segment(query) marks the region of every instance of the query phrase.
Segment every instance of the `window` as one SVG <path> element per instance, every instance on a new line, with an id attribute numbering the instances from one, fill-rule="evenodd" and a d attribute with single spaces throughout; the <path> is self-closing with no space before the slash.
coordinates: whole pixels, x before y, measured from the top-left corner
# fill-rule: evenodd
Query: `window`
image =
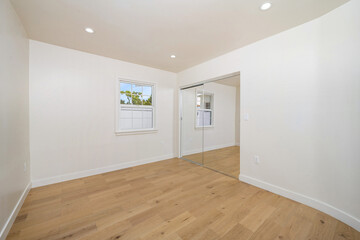
<path id="1" fill-rule="evenodd" d="M 203 90 L 196 92 L 196 127 L 212 127 L 214 124 L 214 112 L 213 108 L 214 98 L 214 94 Z"/>
<path id="2" fill-rule="evenodd" d="M 130 132 L 147 131 L 154 130 L 155 109 L 154 98 L 155 88 L 154 84 L 147 83 L 131 82 L 123 80 L 118 81 L 119 86 L 117 110 L 118 114 L 117 123 L 117 132 Z"/>

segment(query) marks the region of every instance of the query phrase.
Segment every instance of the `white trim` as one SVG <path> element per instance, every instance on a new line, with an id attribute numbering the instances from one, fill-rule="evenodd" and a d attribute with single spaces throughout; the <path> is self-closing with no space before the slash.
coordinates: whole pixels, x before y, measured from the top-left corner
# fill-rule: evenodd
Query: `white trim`
<path id="1" fill-rule="evenodd" d="M 153 105 L 139 105 L 123 104 L 119 104 L 121 108 L 122 107 L 127 108 L 131 108 L 138 109 L 136 108 L 141 109 L 141 108 L 144 109 L 153 109 Z"/>
<path id="2" fill-rule="evenodd" d="M 183 114 L 182 107 L 182 93 L 180 88 L 178 91 L 178 157 L 179 159 L 182 155 L 182 142 L 181 144 L 182 138 L 182 112 Z"/>
<path id="3" fill-rule="evenodd" d="M 118 136 L 125 135 L 131 135 L 146 134 L 157 133 L 158 131 L 158 129 L 140 129 L 142 130 L 138 129 L 140 130 L 131 130 L 117 131 L 114 133 Z"/>
<path id="4" fill-rule="evenodd" d="M 175 154 L 167 154 L 169 155 L 165 155 L 146 159 L 122 163 L 108 166 L 99 168 L 81 171 L 60 175 L 53 177 L 34 180 L 32 180 L 32 183 L 33 187 L 38 187 L 47 185 L 66 181 L 80 178 L 95 175 L 104 173 L 118 170 L 136 166 L 145 164 L 164 160 L 173 158 Z"/>
<path id="5" fill-rule="evenodd" d="M 301 203 L 316 209 L 325 213 L 339 220 L 352 227 L 358 231 L 360 231 L 360 220 L 353 216 L 331 205 L 321 201 L 289 190 L 251 177 L 245 175 L 239 174 L 239 180 L 255 186 L 285 197 Z"/>
<path id="6" fill-rule="evenodd" d="M 31 188 L 31 183 L 30 181 L 24 190 L 17 203 L 11 213 L 0 232 L 0 240 L 5 240 L 16 218 Z"/>

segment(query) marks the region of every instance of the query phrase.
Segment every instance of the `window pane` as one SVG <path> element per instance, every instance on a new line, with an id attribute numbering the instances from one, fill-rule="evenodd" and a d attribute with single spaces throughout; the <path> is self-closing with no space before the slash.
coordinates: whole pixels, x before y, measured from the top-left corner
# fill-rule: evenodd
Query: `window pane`
<path id="1" fill-rule="evenodd" d="M 152 128 L 153 128 L 153 124 L 152 119 L 153 121 L 152 117 L 153 111 L 152 109 L 147 109 L 143 111 L 143 128 L 147 129 Z"/>
<path id="2" fill-rule="evenodd" d="M 146 119 L 152 119 L 152 114 L 153 110 L 151 109 L 147 110 L 144 110 L 143 113 L 143 118 Z"/>
<path id="3" fill-rule="evenodd" d="M 143 127 L 144 129 L 148 129 L 153 128 L 152 122 L 152 118 L 147 118 L 143 119 Z"/>
<path id="4" fill-rule="evenodd" d="M 212 113 L 209 111 L 204 111 L 203 120 L 204 121 L 203 124 L 205 126 L 211 126 L 212 124 Z"/>
<path id="5" fill-rule="evenodd" d="M 196 106 L 197 108 L 201 108 L 202 96 L 202 94 L 200 93 L 197 94 L 196 102 Z"/>
<path id="6" fill-rule="evenodd" d="M 152 87 L 150 86 L 143 86 L 143 95 L 148 95 L 148 96 L 152 95 Z"/>
<path id="7" fill-rule="evenodd" d="M 123 108 L 122 108 L 120 112 L 120 118 L 123 119 L 132 119 L 133 116 L 132 111 L 131 109 Z"/>
<path id="8" fill-rule="evenodd" d="M 212 108 L 211 103 L 212 99 L 212 95 L 204 95 L 204 108 L 206 109 L 210 109 Z"/>
<path id="9" fill-rule="evenodd" d="M 152 96 L 145 96 L 145 94 L 142 98 L 142 101 L 143 105 L 152 105 Z"/>
<path id="10" fill-rule="evenodd" d="M 142 129 L 142 119 L 133 119 L 133 129 Z"/>
<path id="11" fill-rule="evenodd" d="M 197 113 L 196 117 L 197 123 L 196 121 L 197 126 L 203 126 L 203 111 L 201 110 L 197 110 L 196 115 Z"/>
<path id="12" fill-rule="evenodd" d="M 213 124 L 213 116 L 211 111 L 205 110 L 197 110 L 196 123 L 198 127 L 208 126 L 212 126 Z"/>
<path id="13" fill-rule="evenodd" d="M 133 92 L 132 97 L 132 104 L 135 105 L 142 105 L 141 95 L 139 94 L 134 94 Z"/>
<path id="14" fill-rule="evenodd" d="M 143 115 L 141 110 L 134 110 L 133 113 L 133 118 L 136 119 L 142 119 Z"/>
<path id="15" fill-rule="evenodd" d="M 124 130 L 132 129 L 132 119 L 120 119 L 120 128 Z"/>
<path id="16" fill-rule="evenodd" d="M 131 84 L 129 83 L 120 83 L 120 91 L 123 93 L 127 91 L 131 92 Z"/>
<path id="17" fill-rule="evenodd" d="M 130 91 L 129 93 L 121 94 L 120 99 L 120 103 L 123 104 L 131 104 L 131 96 Z"/>
<path id="18" fill-rule="evenodd" d="M 137 85 L 133 84 L 132 87 L 132 93 L 134 94 L 141 95 L 142 93 L 142 86 Z"/>

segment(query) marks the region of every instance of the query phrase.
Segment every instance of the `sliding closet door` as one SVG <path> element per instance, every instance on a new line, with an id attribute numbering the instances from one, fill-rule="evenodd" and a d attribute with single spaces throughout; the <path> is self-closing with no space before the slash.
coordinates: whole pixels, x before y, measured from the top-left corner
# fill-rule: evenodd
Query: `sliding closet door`
<path id="1" fill-rule="evenodd" d="M 233 177 L 238 177 L 240 170 L 240 150 L 236 140 L 239 134 L 239 130 L 237 128 L 237 124 L 240 120 L 237 116 L 240 110 L 239 103 L 238 104 L 239 99 L 240 76 L 232 76 L 234 77 L 224 79 L 217 81 L 206 83 L 203 90 L 203 103 L 200 110 L 204 112 L 203 129 L 204 127 L 204 142 L 203 165 L 207 167 Z"/>
<path id="2" fill-rule="evenodd" d="M 181 151 L 181 157 L 186 160 L 202 165 L 203 163 L 203 130 L 204 112 L 200 110 L 202 102 L 203 94 L 203 85 L 194 87 L 181 90 Z"/>

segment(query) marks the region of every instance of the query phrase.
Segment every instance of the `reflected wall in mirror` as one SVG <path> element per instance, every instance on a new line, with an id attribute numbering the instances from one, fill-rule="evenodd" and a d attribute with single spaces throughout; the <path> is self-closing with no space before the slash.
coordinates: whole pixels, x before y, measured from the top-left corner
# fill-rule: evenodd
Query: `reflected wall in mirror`
<path id="1" fill-rule="evenodd" d="M 203 164 L 203 124 L 203 113 L 202 109 L 203 89 L 203 85 L 195 87 L 181 90 L 181 147 L 180 145 L 181 153 L 181 157 L 186 160 L 188 160 L 201 165 Z"/>
<path id="2" fill-rule="evenodd" d="M 204 95 L 204 99 L 205 109 L 208 102 L 211 107 L 211 125 L 204 125 L 204 140 L 203 165 L 207 167 L 231 176 L 237 178 L 238 178 L 240 171 L 240 149 L 239 145 L 240 133 L 240 76 L 238 75 L 232 77 L 204 84 L 204 93 L 212 93 L 209 95 Z M 204 115 L 204 119 L 208 124 L 208 121 Z"/>

